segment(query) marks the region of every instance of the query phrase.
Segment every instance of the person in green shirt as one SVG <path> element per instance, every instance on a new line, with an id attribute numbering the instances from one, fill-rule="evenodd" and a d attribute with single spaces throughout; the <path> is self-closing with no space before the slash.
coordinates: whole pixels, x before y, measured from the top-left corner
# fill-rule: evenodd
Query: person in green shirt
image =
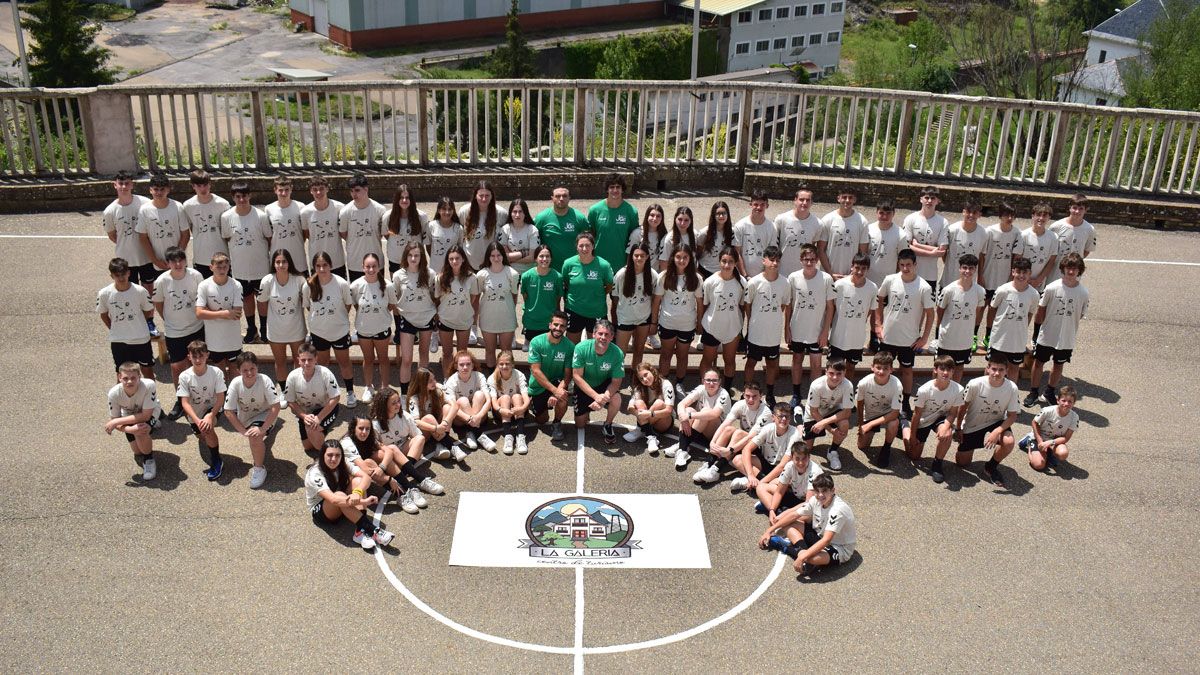
<path id="1" fill-rule="evenodd" d="M 572 365 L 572 376 L 575 386 L 575 424 L 582 446 L 582 433 L 592 411 L 606 410 L 606 419 L 602 428 L 606 444 L 615 443 L 615 433 L 612 423 L 620 408 L 621 398 L 619 390 L 624 371 L 624 353 L 612 341 L 615 332 L 612 323 L 606 319 L 598 319 L 592 332 L 593 338 L 579 343 L 574 349 Z"/>
<path id="2" fill-rule="evenodd" d="M 613 287 L 614 275 L 608 263 L 594 255 L 594 235 L 589 232 L 578 234 L 576 248 L 579 254 L 568 259 L 563 263 L 562 274 L 565 297 L 565 308 L 569 317 L 567 333 L 572 342 L 578 344 L 584 329 L 591 336 L 597 319 L 604 317 L 608 312 L 608 296 Z"/>
<path id="3" fill-rule="evenodd" d="M 581 211 L 570 207 L 570 192 L 565 186 L 557 186 L 552 192 L 552 206 L 539 213 L 535 218 L 534 223 L 538 231 L 541 242 L 549 245 L 553 258 L 552 265 L 557 270 L 561 270 L 565 261 L 575 254 L 575 244 L 577 235 L 590 229 L 587 218 Z"/>
<path id="4" fill-rule="evenodd" d="M 587 218 L 589 226 L 596 236 L 595 252 L 597 256 L 607 261 L 613 269 L 614 274 L 625 265 L 628 241 L 631 232 L 639 227 L 637 209 L 622 198 L 627 187 L 624 178 L 613 172 L 606 177 L 606 190 L 607 198 L 596 203 L 589 208 Z"/>
<path id="5" fill-rule="evenodd" d="M 549 417 L 548 412 L 552 407 L 555 411 L 555 419 L 551 428 L 551 439 L 557 441 L 563 438 L 561 423 L 567 411 L 568 400 L 567 387 L 572 378 L 572 366 L 575 344 L 564 338 L 567 325 L 567 314 L 560 310 L 555 310 L 549 324 L 549 331 L 533 338 L 528 345 L 528 359 L 531 375 L 528 387 L 531 400 L 529 411 L 539 425 L 545 424 Z"/>
<path id="6" fill-rule="evenodd" d="M 559 309 L 564 292 L 561 273 L 551 267 L 552 253 L 544 243 L 536 247 L 534 251 L 536 266 L 522 273 L 519 282 L 520 291 L 523 298 L 522 315 L 523 332 L 527 341 L 547 332 L 552 314 Z"/>

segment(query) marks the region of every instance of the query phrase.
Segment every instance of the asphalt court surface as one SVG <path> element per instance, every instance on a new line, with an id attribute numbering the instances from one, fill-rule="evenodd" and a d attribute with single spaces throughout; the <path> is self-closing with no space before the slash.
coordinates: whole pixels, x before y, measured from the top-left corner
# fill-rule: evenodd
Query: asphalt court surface
<path id="1" fill-rule="evenodd" d="M 124 440 L 102 434 L 111 369 L 103 328 L 93 311 L 95 291 L 107 283 L 108 240 L 13 238 L 7 235 L 101 235 L 98 212 L 0 217 L 0 368 L 9 381 L 0 394 L 0 531 L 4 622 L 0 637 L 0 665 L 6 670 L 233 670 L 248 667 L 310 671 L 392 669 L 408 663 L 422 669 L 563 672 L 577 668 L 576 643 L 586 671 L 729 671 L 812 658 L 835 670 L 1195 670 L 1200 580 L 1196 559 L 1199 472 L 1194 437 L 1197 369 L 1190 355 L 1199 321 L 1190 293 L 1200 282 L 1200 267 L 1091 262 L 1083 279 L 1093 298 L 1067 378 L 1081 389 L 1081 424 L 1069 466 L 1058 475 L 1035 474 L 1018 450 L 1004 463 L 1013 489 L 1002 493 L 980 483 L 975 473 L 952 469 L 940 487 L 901 458 L 881 472 L 856 451 L 846 451 L 836 484 L 860 520 L 858 551 L 850 567 L 798 581 L 789 565 L 746 610 L 692 638 L 631 652 L 594 653 L 594 648 L 652 641 L 696 628 L 742 603 L 771 575 L 777 556 L 754 547 L 766 521 L 751 512 L 752 499 L 730 494 L 727 482 L 699 489 L 665 457 L 648 457 L 640 443 L 604 448 L 595 429 L 588 432 L 583 487 L 593 493 L 698 493 L 713 565 L 711 570 L 584 570 L 581 641 L 576 642 L 576 571 L 569 569 L 451 568 L 447 562 L 459 491 L 573 492 L 579 456 L 538 436 L 525 457 L 475 452 L 463 466 L 431 465 L 448 492 L 414 517 L 389 504 L 382 520 L 398 537 L 383 562 L 411 593 L 451 622 L 507 640 L 547 646 L 566 653 L 532 652 L 467 636 L 422 613 L 390 584 L 374 558 L 350 543 L 348 527 L 314 528 L 303 504 L 302 472 L 312 460 L 302 452 L 289 414 L 275 440 L 265 489 L 248 489 L 249 449 L 227 429 L 220 434 L 227 472 L 218 485 L 209 484 L 187 427 L 168 423 L 156 440 L 160 478 L 142 486 Z M 1100 222 L 1098 258 L 1200 263 L 1195 234 L 1138 230 Z M 713 199 L 727 199 L 738 218 L 748 211 L 744 198 L 716 195 L 638 197 L 634 205 L 687 203 L 704 219 Z M 776 199 L 770 215 L 790 207 Z"/>

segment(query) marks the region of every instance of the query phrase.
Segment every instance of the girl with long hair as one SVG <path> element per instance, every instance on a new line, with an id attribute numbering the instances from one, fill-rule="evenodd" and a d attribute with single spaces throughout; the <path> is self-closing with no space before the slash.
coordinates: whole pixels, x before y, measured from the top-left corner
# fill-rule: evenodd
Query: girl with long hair
<path id="1" fill-rule="evenodd" d="M 306 280 L 297 269 L 291 254 L 285 249 L 275 249 L 271 256 L 273 272 L 262 279 L 257 303 L 260 316 L 266 317 L 266 338 L 269 342 L 273 358 L 276 381 L 283 382 L 292 368 L 297 366 L 298 350 L 306 335 L 303 302 L 303 287 Z M 291 354 L 290 364 L 287 357 L 289 350 Z"/>
<path id="2" fill-rule="evenodd" d="M 355 328 L 359 336 L 359 345 L 363 358 L 362 367 L 365 389 L 362 401 L 369 405 L 375 393 L 374 380 L 375 365 L 378 363 L 381 390 L 388 388 L 390 381 L 390 364 L 389 351 L 392 334 L 392 315 L 396 308 L 394 287 L 381 272 L 381 260 L 375 253 L 367 253 L 362 262 L 364 275 L 350 284 L 351 296 L 355 306 Z"/>
<path id="3" fill-rule="evenodd" d="M 383 219 L 385 226 L 386 254 L 388 262 L 388 274 L 392 275 L 404 266 L 404 251 L 410 243 L 424 244 L 428 215 L 418 209 L 413 194 L 405 183 L 396 188 L 391 206 L 384 212 Z"/>
<path id="4" fill-rule="evenodd" d="M 392 282 L 396 312 L 394 319 L 396 333 L 393 341 L 397 346 L 397 361 L 400 389 L 403 394 L 407 394 L 412 372 L 414 344 L 418 345 L 418 365 L 422 368 L 428 368 L 431 337 L 434 333 L 437 308 L 435 297 L 436 274 L 429 266 L 424 247 L 418 243 L 410 242 L 404 249 L 402 255 L 404 266 L 393 274 Z"/>
<path id="5" fill-rule="evenodd" d="M 655 288 L 655 296 L 650 315 L 658 317 L 661 343 L 659 371 L 665 375 L 671 372 L 671 362 L 675 359 L 674 381 L 678 397 L 682 399 L 683 383 L 686 373 L 690 344 L 698 327 L 703 293 L 701 282 L 695 268 L 693 250 L 687 243 L 676 246 L 672 254 L 671 263 L 659 278 Z"/>
<path id="6" fill-rule="evenodd" d="M 516 299 L 519 288 L 519 274 L 506 263 L 506 255 L 500 244 L 494 242 L 488 245 L 486 257 L 487 266 L 475 273 L 479 295 L 478 308 L 478 321 L 483 337 L 485 352 L 485 365 L 489 371 L 496 367 L 495 355 L 497 344 L 502 351 L 511 351 L 517 323 Z"/>
<path id="7" fill-rule="evenodd" d="M 564 291 L 561 273 L 552 266 L 552 250 L 545 244 L 540 244 L 534 249 L 535 267 L 523 273 L 520 278 L 520 291 L 523 298 L 522 317 L 524 336 L 527 343 L 537 336 L 547 332 L 550 320 L 554 312 L 560 309 Z"/>
<path id="8" fill-rule="evenodd" d="M 439 335 L 446 348 L 441 360 L 442 373 L 451 373 L 452 356 L 456 350 L 468 349 L 468 333 L 477 316 L 479 297 L 478 281 L 462 247 L 456 245 L 447 253 L 444 265 L 439 275 L 434 291 L 438 301 L 437 319 Z"/>
<path id="9" fill-rule="evenodd" d="M 661 376 L 657 368 L 647 362 L 639 362 L 636 369 L 632 394 L 627 411 L 636 418 L 636 427 L 623 436 L 626 441 L 632 443 L 645 438 L 648 453 L 656 456 L 660 447 L 659 435 L 669 432 L 673 424 L 675 394 L 673 386 Z"/>
<path id="10" fill-rule="evenodd" d="M 633 347 L 632 364 L 642 363 L 647 335 L 656 325 L 657 321 L 651 313 L 655 288 L 659 274 L 653 270 L 650 260 L 650 248 L 642 241 L 634 245 L 629 251 L 625 265 L 615 273 L 612 294 L 612 320 L 617 329 L 616 346 L 628 354 L 631 339 Z"/>
<path id="11" fill-rule="evenodd" d="M 505 350 L 499 354 L 496 368 L 487 381 L 488 392 L 492 409 L 500 418 L 504 438 L 503 453 L 511 456 L 514 451 L 514 434 L 515 436 L 515 452 L 524 456 L 528 451 L 525 430 L 525 416 L 531 403 L 525 374 L 515 369 L 515 361 L 511 351 Z"/>
<path id="12" fill-rule="evenodd" d="M 408 400 L 408 413 L 420 431 L 431 438 L 435 444 L 434 459 L 443 460 L 452 457 L 459 462 L 467 456 L 449 437 L 454 410 L 454 402 L 447 400 L 443 389 L 427 367 L 419 367 L 414 375 L 411 385 Z"/>
<path id="13" fill-rule="evenodd" d="M 354 374 L 348 351 L 351 344 L 349 311 L 353 304 L 350 287 L 346 280 L 332 273 L 332 260 L 326 252 L 320 252 L 313 257 L 312 268 L 314 272 L 305 286 L 303 296 L 311 342 L 317 351 L 318 363 L 327 367 L 330 361 L 329 350 L 333 350 L 346 394 L 345 405 L 355 407 L 358 402 L 354 393 Z"/>
<path id="14" fill-rule="evenodd" d="M 719 272 L 704 280 L 701 325 L 701 341 L 703 352 L 700 368 L 702 372 L 715 365 L 718 350 L 722 353 L 725 385 L 729 384 L 736 372 L 736 354 L 744 323 L 742 308 L 745 295 L 745 282 L 738 269 L 738 254 L 736 248 L 729 244 L 719 254 Z"/>
<path id="15" fill-rule="evenodd" d="M 712 206 L 708 226 L 700 237 L 700 241 L 697 251 L 698 262 L 697 267 L 702 278 L 706 279 L 718 271 L 720 263 L 720 256 L 726 247 L 734 246 L 734 235 L 733 222 L 730 216 L 730 206 L 724 201 L 717 201 Z"/>
<path id="16" fill-rule="evenodd" d="M 393 447 L 380 444 L 370 418 L 366 416 L 355 416 L 349 433 L 340 440 L 346 463 L 353 473 L 365 473 L 374 485 L 385 486 L 389 488 L 405 513 L 416 514 L 426 503 L 416 486 L 416 476 L 411 462 Z"/>
<path id="17" fill-rule="evenodd" d="M 332 524 L 344 517 L 355 524 L 354 542 L 360 544 L 364 550 L 373 550 L 377 544 L 387 546 L 395 536 L 385 529 L 376 527 L 367 509 L 378 504 L 378 497 L 365 495 L 371 483 L 370 478 L 361 472 L 353 476 L 345 463 L 342 446 L 337 440 L 329 439 L 322 444 L 319 457 L 306 471 L 305 480 L 306 503 L 314 521 L 317 525 Z"/>
<path id="18" fill-rule="evenodd" d="M 675 249 L 681 245 L 686 244 L 695 255 L 698 240 L 692 210 L 686 206 L 679 206 L 675 213 L 668 234 L 660 243 L 659 266 L 660 271 L 666 271 L 671 265 Z"/>

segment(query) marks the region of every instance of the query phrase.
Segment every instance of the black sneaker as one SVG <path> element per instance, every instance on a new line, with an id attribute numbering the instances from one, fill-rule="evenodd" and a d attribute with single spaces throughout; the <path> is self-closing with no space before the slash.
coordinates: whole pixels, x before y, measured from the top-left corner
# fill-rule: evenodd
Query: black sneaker
<path id="1" fill-rule="evenodd" d="M 1006 488 L 1006 485 L 1000 472 L 998 467 L 995 469 L 989 469 L 985 464 L 982 470 L 982 475 L 990 482 L 994 485 L 1001 488 Z"/>
<path id="2" fill-rule="evenodd" d="M 910 400 L 908 396 L 904 396 L 902 403 L 902 417 L 906 419 L 912 419 L 912 410 Z"/>
<path id="3" fill-rule="evenodd" d="M 259 338 L 257 330 L 251 330 L 246 333 L 242 340 L 243 344 L 254 344 L 258 342 Z"/>
<path id="4" fill-rule="evenodd" d="M 1042 400 L 1048 405 L 1053 406 L 1057 405 L 1057 393 L 1055 389 L 1047 386 L 1043 392 Z"/>
<path id="5" fill-rule="evenodd" d="M 1024 407 L 1034 407 L 1037 403 L 1039 398 L 1039 394 L 1037 390 L 1033 390 L 1023 399 L 1022 403 Z"/>
<path id="6" fill-rule="evenodd" d="M 616 440 L 616 433 L 611 423 L 605 423 L 602 428 L 603 436 L 606 444 L 614 444 Z"/>
<path id="7" fill-rule="evenodd" d="M 170 421 L 175 421 L 184 415 L 184 411 L 182 407 L 181 401 L 177 399 L 174 406 L 166 416 Z"/>
<path id="8" fill-rule="evenodd" d="M 933 468 L 931 471 L 931 477 L 934 483 L 941 484 L 945 479 L 944 475 L 941 470 L 937 468 Z"/>
<path id="9" fill-rule="evenodd" d="M 769 394 L 766 398 L 766 402 L 769 410 L 774 410 L 777 404 L 777 400 L 773 394 Z"/>

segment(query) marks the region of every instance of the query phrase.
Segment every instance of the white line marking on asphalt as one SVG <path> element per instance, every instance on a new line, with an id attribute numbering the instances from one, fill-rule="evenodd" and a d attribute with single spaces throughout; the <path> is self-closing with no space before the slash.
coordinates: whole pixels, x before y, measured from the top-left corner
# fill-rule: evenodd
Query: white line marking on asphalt
<path id="1" fill-rule="evenodd" d="M 584 429 L 577 429 L 577 465 L 576 476 L 575 493 L 581 495 L 584 490 L 585 453 L 584 440 Z"/>
<path id="2" fill-rule="evenodd" d="M 584 675 L 584 648 L 583 644 L 584 610 L 584 582 L 583 577 L 584 571 L 583 567 L 575 567 L 575 620 L 574 643 L 574 675 Z"/>
<path id="3" fill-rule="evenodd" d="M 1168 261 L 1145 260 L 1135 259 L 1114 259 L 1092 258 L 1087 258 L 1084 260 L 1088 263 L 1098 262 L 1103 263 L 1134 264 L 1180 266 L 1200 267 L 1200 263 L 1192 262 Z"/>

